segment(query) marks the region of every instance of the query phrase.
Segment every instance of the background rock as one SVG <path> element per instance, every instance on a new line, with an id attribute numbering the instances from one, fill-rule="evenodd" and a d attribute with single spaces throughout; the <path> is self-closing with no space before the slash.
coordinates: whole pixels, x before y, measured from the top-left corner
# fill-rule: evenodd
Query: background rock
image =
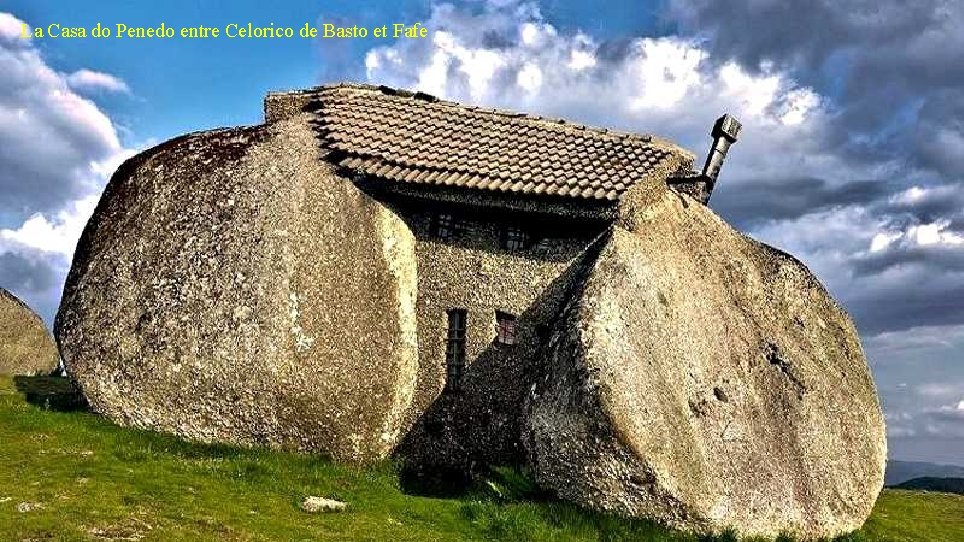
<path id="1" fill-rule="evenodd" d="M 0 374 L 21 375 L 48 374 L 59 366 L 59 356 L 56 345 L 41 318 L 11 293 L 0 287 Z"/>
<path id="2" fill-rule="evenodd" d="M 371 461 L 385 456 L 399 439 L 403 415 L 411 400 L 417 369 L 414 238 L 400 218 L 328 169 L 305 118 L 298 116 L 271 125 L 201 133 L 178 138 L 129 160 L 115 173 L 79 243 L 55 326 L 67 369 L 79 384 L 93 409 L 122 424 L 169 432 L 192 439 L 321 452 L 346 461 Z"/>
<path id="3" fill-rule="evenodd" d="M 744 237 L 695 201 L 651 186 L 626 202 L 622 218 L 588 277 L 581 297 L 572 301 L 556 327 L 549 350 L 548 373 L 530 397 L 527 446 L 538 482 L 565 498 L 596 508 L 635 516 L 655 518 L 676 527 L 708 532 L 733 527 L 743 534 L 773 536 L 786 531 L 809 537 L 838 535 L 859 528 L 870 512 L 882 484 L 886 451 L 884 424 L 875 388 L 852 322 L 801 263 L 781 252 Z"/>

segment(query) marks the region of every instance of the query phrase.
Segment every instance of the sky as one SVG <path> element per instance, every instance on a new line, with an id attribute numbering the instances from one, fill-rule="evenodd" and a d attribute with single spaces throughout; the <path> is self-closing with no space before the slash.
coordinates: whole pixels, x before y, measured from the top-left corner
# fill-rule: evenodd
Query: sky
<path id="1" fill-rule="evenodd" d="M 725 110 L 742 120 L 744 129 L 725 164 L 711 206 L 739 230 L 794 254 L 812 269 L 855 319 L 885 407 L 891 458 L 964 464 L 964 113 L 964 3 L 954 0 L 731 0 L 682 0 L 593 2 L 493 0 L 447 2 L 351 0 L 285 2 L 176 0 L 167 2 L 0 0 L 0 285 L 22 298 L 51 324 L 76 241 L 113 169 L 133 153 L 185 132 L 260 122 L 264 92 L 345 80 L 364 81 L 421 90 L 447 99 L 519 110 L 671 138 L 702 156 L 709 146 L 708 129 Z M 114 25 L 220 26 L 231 23 L 301 27 L 326 23 L 366 26 L 418 21 L 430 28 L 428 39 L 151 40 L 19 38 L 23 22 L 31 27 Z"/>

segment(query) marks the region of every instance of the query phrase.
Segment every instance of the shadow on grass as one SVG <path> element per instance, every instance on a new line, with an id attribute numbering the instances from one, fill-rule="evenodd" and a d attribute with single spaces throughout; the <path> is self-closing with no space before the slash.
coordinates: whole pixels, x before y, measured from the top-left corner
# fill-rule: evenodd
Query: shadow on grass
<path id="1" fill-rule="evenodd" d="M 450 499 L 456 499 L 464 497 L 472 493 L 476 486 L 473 480 L 465 473 L 457 469 L 437 469 L 429 473 L 402 464 L 398 470 L 400 490 L 406 495 Z"/>
<path id="2" fill-rule="evenodd" d="M 17 376 L 13 378 L 15 387 L 24 395 L 26 402 L 44 409 L 61 412 L 68 412 L 89 411 L 89 405 L 79 390 L 70 379 L 64 377 L 48 376 Z"/>

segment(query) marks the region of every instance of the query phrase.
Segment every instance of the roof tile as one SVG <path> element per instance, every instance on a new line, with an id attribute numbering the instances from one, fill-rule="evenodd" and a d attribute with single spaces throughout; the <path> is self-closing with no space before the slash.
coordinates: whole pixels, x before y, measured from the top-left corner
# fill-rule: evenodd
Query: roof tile
<path id="1" fill-rule="evenodd" d="M 650 136 L 619 133 L 514 113 L 417 98 L 411 93 L 393 93 L 373 87 L 337 85 L 318 88 L 308 110 L 315 114 L 312 124 L 325 147 L 341 151 L 340 166 L 392 182 L 452 185 L 477 190 L 509 191 L 527 194 L 559 195 L 584 200 L 616 201 L 628 188 L 657 171 L 661 174 L 693 159 L 687 153 L 665 142 L 654 142 Z"/>

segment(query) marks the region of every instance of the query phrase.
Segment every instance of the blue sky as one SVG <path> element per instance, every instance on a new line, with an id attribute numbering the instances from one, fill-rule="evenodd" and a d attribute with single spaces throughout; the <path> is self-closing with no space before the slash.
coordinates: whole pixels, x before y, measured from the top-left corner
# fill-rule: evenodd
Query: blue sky
<path id="1" fill-rule="evenodd" d="M 362 61 L 365 52 L 385 40 L 370 38 L 324 42 L 297 39 L 276 41 L 255 39 L 174 40 L 45 40 L 39 44 L 50 62 L 65 72 L 85 68 L 120 74 L 133 91 L 131 95 L 103 97 L 99 102 L 129 134 L 123 134 L 131 145 L 147 139 L 165 139 L 183 132 L 219 126 L 258 123 L 261 116 L 260 100 L 268 90 L 306 87 L 325 81 L 366 78 Z M 256 0 L 228 1 L 177 0 L 152 4 L 125 1 L 67 2 L 62 0 L 14 1 L 3 7 L 36 27 L 52 23 L 90 28 L 97 23 L 122 23 L 132 26 L 155 26 L 162 22 L 175 26 L 224 26 L 231 23 L 300 27 L 306 22 L 316 25 L 327 22 L 366 26 L 428 20 L 431 11 L 428 1 L 406 0 L 387 2 L 350 0 L 265 2 Z M 544 4 L 544 15 L 560 28 L 586 28 L 595 35 L 609 38 L 661 32 L 657 7 L 640 8 L 636 2 L 618 1 L 595 6 L 590 3 L 553 1 Z M 479 9 L 468 2 L 468 9 Z"/>
<path id="2" fill-rule="evenodd" d="M 187 131 L 260 122 L 264 92 L 348 79 L 415 88 L 453 100 L 521 110 L 665 136 L 702 154 L 708 145 L 707 131 L 717 115 L 728 110 L 744 122 L 744 132 L 728 158 L 712 206 L 737 228 L 802 258 L 854 317 L 883 397 L 893 458 L 964 463 L 964 149 L 964 3 L 952 0 L 808 1 L 806 5 L 778 0 L 664 0 L 649 3 L 542 0 L 264 2 L 183 0 L 159 3 L 100 1 L 4 0 L 0 8 L 0 282 L 52 321 L 76 240 L 110 173 L 122 159 L 141 149 Z M 92 26 L 96 24 L 224 26 L 230 22 L 294 26 L 327 22 L 368 26 L 420 21 L 432 31 L 428 40 L 85 40 L 15 39 L 20 24 Z"/>

